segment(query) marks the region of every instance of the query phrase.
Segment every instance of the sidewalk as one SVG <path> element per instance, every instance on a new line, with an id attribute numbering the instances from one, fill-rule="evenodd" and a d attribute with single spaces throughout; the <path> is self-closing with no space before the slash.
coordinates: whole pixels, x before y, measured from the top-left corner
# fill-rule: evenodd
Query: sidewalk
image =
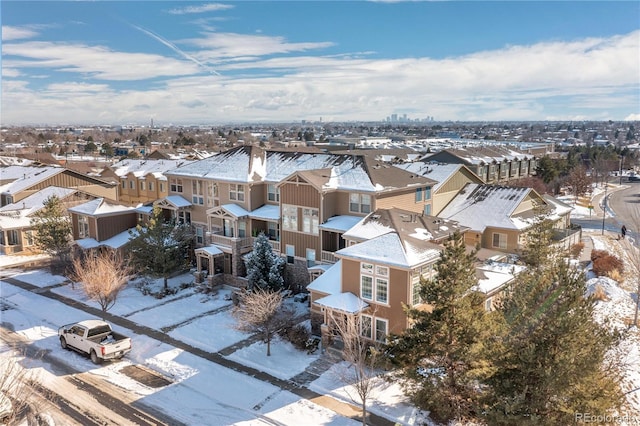
<path id="1" fill-rule="evenodd" d="M 87 305 L 52 292 L 46 287 L 42 288 L 7 276 L 1 280 L 23 289 L 60 302 L 117 325 L 131 330 L 138 334 L 145 335 L 159 341 L 183 350 L 204 359 L 222 366 L 271 384 L 283 390 L 288 391 L 302 398 L 329 409 L 343 416 L 359 421 L 361 420 L 359 407 L 316 392 L 306 387 L 310 382 L 314 380 L 331 366 L 331 362 L 320 362 L 323 358 L 313 363 L 302 373 L 289 380 L 281 379 L 264 372 L 224 357 L 224 356 L 234 352 L 228 347 L 218 352 L 208 352 L 178 340 L 160 331 L 136 323 L 123 317 L 115 315 Z M 381 416 L 368 412 L 367 424 L 373 426 L 392 426 L 396 423 Z M 253 337 L 234 345 L 236 350 L 253 341 Z"/>

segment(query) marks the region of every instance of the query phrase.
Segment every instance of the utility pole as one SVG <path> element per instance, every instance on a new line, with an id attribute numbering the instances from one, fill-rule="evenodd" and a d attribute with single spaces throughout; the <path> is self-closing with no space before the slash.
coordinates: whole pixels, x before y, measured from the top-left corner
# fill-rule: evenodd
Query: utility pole
<path id="1" fill-rule="evenodd" d="M 603 210 L 602 229 L 602 233 L 600 234 L 604 235 L 605 223 L 606 213 L 607 193 L 608 184 L 605 178 L 605 191 L 603 201 Z"/>

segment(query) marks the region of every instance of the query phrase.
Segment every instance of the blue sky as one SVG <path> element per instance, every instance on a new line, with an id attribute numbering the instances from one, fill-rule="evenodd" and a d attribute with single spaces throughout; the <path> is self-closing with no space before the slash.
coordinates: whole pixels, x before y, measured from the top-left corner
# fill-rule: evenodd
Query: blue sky
<path id="1" fill-rule="evenodd" d="M 409 1 L 245 1 L 223 2 L 127 1 L 1 1 L 2 24 L 2 96 L 0 116 L 2 124 L 148 124 L 216 124 L 246 122 L 265 122 L 381 120 L 392 114 L 406 114 L 411 119 L 433 117 L 437 120 L 640 120 L 640 2 L 634 1 L 466 1 L 427 2 Z"/>

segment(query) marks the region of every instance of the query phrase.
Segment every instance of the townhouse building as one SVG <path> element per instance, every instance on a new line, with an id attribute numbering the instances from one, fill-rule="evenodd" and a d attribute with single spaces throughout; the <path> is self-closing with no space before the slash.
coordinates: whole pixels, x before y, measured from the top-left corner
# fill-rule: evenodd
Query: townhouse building
<path id="1" fill-rule="evenodd" d="M 384 342 L 388 333 L 400 333 L 410 325 L 403 306 L 416 307 L 420 309 L 430 309 L 420 298 L 420 278 L 428 279 L 434 276 L 434 266 L 440 256 L 443 242 L 454 232 L 465 233 L 467 228 L 455 222 L 402 209 L 377 209 L 343 234 L 348 245 L 334 254 L 339 260 L 307 287 L 310 293 L 312 328 L 323 336 L 326 345 L 336 333 L 333 323 L 348 315 L 354 315 L 360 318 L 362 334 L 369 339 Z"/>
<path id="2" fill-rule="evenodd" d="M 308 268 L 318 263 L 331 263 L 337 261 L 333 253 L 346 246 L 342 234 L 359 220 L 377 208 L 397 206 L 423 213 L 426 205 L 431 203 L 431 188 L 436 182 L 429 178 L 405 171 L 360 155 L 265 150 L 254 146 L 240 146 L 212 157 L 165 172 L 169 182 L 169 196 L 155 203 L 179 219 L 193 224 L 200 268 L 237 277 L 245 274 L 242 256 L 252 250 L 253 238 L 261 232 L 267 233 L 274 250 L 286 257 L 290 280 L 307 283 L 308 279 Z M 417 187 L 423 196 L 416 202 Z"/>
<path id="3" fill-rule="evenodd" d="M 132 206 L 149 203 L 165 197 L 169 195 L 169 187 L 167 178 L 164 174 L 165 171 L 171 170 L 190 163 L 191 161 L 182 159 L 178 160 L 166 159 L 125 159 L 104 168 L 100 174 L 101 178 L 117 185 L 117 202 Z"/>
<path id="4" fill-rule="evenodd" d="M 537 164 L 535 155 L 506 146 L 496 145 L 487 145 L 487 146 L 456 148 L 450 148 L 425 156 L 422 160 L 429 162 L 463 164 L 470 168 L 485 183 L 503 183 L 522 178 L 528 177 L 535 174 Z"/>

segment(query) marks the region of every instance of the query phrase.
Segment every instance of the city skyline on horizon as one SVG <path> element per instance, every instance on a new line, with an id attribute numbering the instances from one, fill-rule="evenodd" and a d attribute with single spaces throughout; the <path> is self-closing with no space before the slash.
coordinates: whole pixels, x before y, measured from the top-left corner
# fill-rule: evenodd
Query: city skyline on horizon
<path id="1" fill-rule="evenodd" d="M 2 1 L 2 125 L 24 125 L 154 123 L 165 125 L 196 124 L 328 122 L 381 122 L 393 115 L 422 121 L 449 122 L 578 121 L 640 121 L 640 3 L 627 1 L 525 2 L 452 1 L 448 2 L 202 2 L 142 1 L 128 2 Z"/>

